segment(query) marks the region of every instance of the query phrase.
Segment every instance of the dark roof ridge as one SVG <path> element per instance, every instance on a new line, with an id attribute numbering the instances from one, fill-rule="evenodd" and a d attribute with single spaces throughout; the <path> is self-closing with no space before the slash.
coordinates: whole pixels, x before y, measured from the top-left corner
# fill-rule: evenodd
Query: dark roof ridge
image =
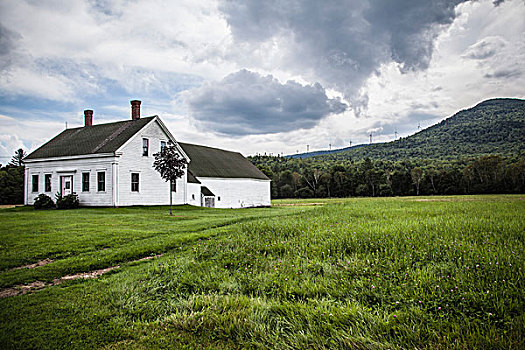
<path id="1" fill-rule="evenodd" d="M 242 153 L 235 151 L 227 150 L 219 148 L 207 146 L 196 144 L 184 142 L 176 141 L 181 145 L 196 146 L 202 148 L 207 148 L 207 149 L 219 151 L 232 153 L 241 154 L 242 156 Z"/>
<path id="2" fill-rule="evenodd" d="M 98 127 L 111 125 L 122 124 L 131 125 L 131 123 L 143 120 L 152 119 L 156 117 L 158 117 L 158 115 L 154 115 L 146 117 L 142 117 L 139 119 L 131 120 L 133 119 L 126 120 L 122 120 L 104 123 L 102 123 L 94 124 L 90 126 L 83 126 L 72 128 L 64 129 L 70 131 L 75 130 L 80 131 L 78 130 L 82 130 L 85 128 L 96 128 Z"/>

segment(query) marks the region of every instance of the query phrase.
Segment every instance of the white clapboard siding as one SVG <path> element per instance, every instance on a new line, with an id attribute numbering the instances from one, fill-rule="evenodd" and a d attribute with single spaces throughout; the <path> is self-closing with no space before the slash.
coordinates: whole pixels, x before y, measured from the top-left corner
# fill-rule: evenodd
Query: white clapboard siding
<path id="1" fill-rule="evenodd" d="M 187 204 L 189 204 L 195 206 L 201 206 L 201 184 L 189 183 L 187 185 Z"/>
<path id="2" fill-rule="evenodd" d="M 202 185 L 207 187 L 215 196 L 215 208 L 241 208 L 246 207 L 271 206 L 270 197 L 270 180 L 266 180 L 239 178 L 220 178 L 198 177 Z"/>
<path id="3" fill-rule="evenodd" d="M 56 193 L 60 191 L 60 176 L 72 176 L 73 180 L 73 190 L 79 197 L 80 204 L 86 206 L 113 206 L 113 194 L 114 189 L 112 183 L 114 165 L 117 161 L 117 157 L 112 156 L 100 157 L 101 156 L 85 158 L 87 157 L 71 157 L 58 160 L 37 161 L 25 164 L 25 205 L 32 205 L 35 199 L 40 193 L 44 193 L 55 200 Z M 105 172 L 105 191 L 97 191 L 97 172 Z M 89 191 L 85 192 L 82 191 L 82 173 L 90 173 L 90 182 Z M 45 174 L 51 174 L 51 191 L 47 192 L 45 190 L 44 180 Z M 38 175 L 39 184 L 38 188 L 38 192 L 32 192 L 32 181 L 33 175 Z"/>
<path id="4" fill-rule="evenodd" d="M 153 121 L 146 126 L 129 140 L 119 151 L 123 154 L 119 157 L 118 178 L 118 206 L 145 205 L 162 205 L 169 204 L 169 183 L 163 180 L 158 172 L 153 168 L 154 154 L 160 151 L 160 145 L 161 141 L 169 141 L 168 137 L 157 122 Z M 186 204 L 186 172 L 183 177 L 177 180 L 176 190 L 173 194 L 173 204 Z M 139 192 L 131 192 L 131 173 L 139 173 Z M 142 143 L 143 138 L 149 139 L 149 147 L 148 156 L 142 156 Z"/>

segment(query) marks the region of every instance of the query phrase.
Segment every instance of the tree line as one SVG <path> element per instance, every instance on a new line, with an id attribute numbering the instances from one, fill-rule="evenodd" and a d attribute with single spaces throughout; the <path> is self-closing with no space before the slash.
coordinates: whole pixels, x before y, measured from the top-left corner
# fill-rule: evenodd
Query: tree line
<path id="1" fill-rule="evenodd" d="M 406 160 L 398 161 L 365 159 L 357 161 L 349 160 L 333 161 L 315 157 L 303 159 L 257 155 L 248 158 L 271 179 L 271 198 L 296 198 L 374 196 L 441 195 L 506 193 L 525 193 L 525 155 L 513 156 L 487 155 L 474 158 L 463 157 L 457 160 Z M 8 164 L 0 167 L 0 204 L 23 204 L 24 184 L 24 172 L 23 159 L 26 153 L 19 148 Z"/>
<path id="2" fill-rule="evenodd" d="M 248 158 L 272 180 L 271 187 L 272 198 L 297 198 L 373 196 L 442 195 L 507 193 L 525 193 L 525 157 L 506 157 L 498 155 L 488 155 L 472 158 L 463 158 L 456 160 L 405 160 L 397 161 L 364 159 L 357 161 L 348 160 L 336 162 L 314 157 L 303 159 L 257 155 Z"/>

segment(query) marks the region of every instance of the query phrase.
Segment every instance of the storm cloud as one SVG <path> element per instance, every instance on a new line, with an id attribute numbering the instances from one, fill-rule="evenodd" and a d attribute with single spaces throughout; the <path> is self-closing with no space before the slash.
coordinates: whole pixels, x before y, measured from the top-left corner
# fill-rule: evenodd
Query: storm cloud
<path id="1" fill-rule="evenodd" d="M 209 129 L 226 134 L 235 135 L 262 134 L 284 132 L 305 128 L 311 128 L 317 124 L 319 120 L 330 114 L 336 114 L 344 112 L 348 106 L 337 98 L 328 98 L 325 89 L 318 83 L 310 85 L 302 85 L 294 81 L 288 81 L 283 84 L 271 75 L 263 76 L 257 73 L 246 70 L 242 70 L 226 76 L 223 80 L 206 84 L 198 88 L 188 91 L 185 95 L 185 100 L 194 119 Z"/>
<path id="2" fill-rule="evenodd" d="M 243 63 L 248 65 L 254 54 L 271 55 L 271 47 L 278 47 L 279 56 L 273 60 L 276 65 L 301 76 L 310 81 L 320 81 L 324 86 L 344 92 L 346 98 L 354 104 L 366 103 L 366 96 L 360 91 L 366 79 L 375 72 L 384 63 L 397 62 L 402 72 L 422 70 L 427 68 L 431 59 L 434 47 L 434 42 L 439 33 L 455 19 L 455 6 L 464 0 L 442 0 L 428 1 L 410 0 L 400 1 L 382 0 L 366 2 L 354 0 L 322 1 L 312 0 L 308 1 L 250 0 L 235 1 L 227 0 L 221 2 L 220 9 L 224 14 L 239 48 L 248 59 Z"/>

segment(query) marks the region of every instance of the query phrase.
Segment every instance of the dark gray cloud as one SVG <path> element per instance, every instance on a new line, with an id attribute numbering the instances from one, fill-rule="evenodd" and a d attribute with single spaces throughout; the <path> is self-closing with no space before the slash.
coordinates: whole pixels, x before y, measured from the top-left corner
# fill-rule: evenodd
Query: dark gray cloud
<path id="1" fill-rule="evenodd" d="M 319 83 L 304 86 L 294 81 L 289 81 L 283 84 L 271 75 L 263 76 L 246 70 L 242 70 L 227 76 L 222 81 L 206 84 L 199 88 L 191 90 L 185 95 L 185 101 L 189 108 L 193 118 L 210 129 L 222 133 L 232 135 L 259 134 L 285 132 L 303 128 L 310 128 L 314 126 L 324 117 L 332 113 L 336 114 L 344 112 L 348 106 L 337 99 L 328 98 L 324 89 Z"/>
<path id="2" fill-rule="evenodd" d="M 274 40 L 280 43 L 283 53 L 279 64 L 288 70 L 322 83 L 326 87 L 336 88 L 343 91 L 352 104 L 361 105 L 366 104 L 366 97 L 359 93 L 365 80 L 379 68 L 381 64 L 393 61 L 399 63 L 401 71 L 420 70 L 428 68 L 434 47 L 434 41 L 444 26 L 449 25 L 455 18 L 455 6 L 465 0 L 435 0 L 431 1 L 409 0 L 400 1 L 380 0 L 366 2 L 354 0 L 317 1 L 244 0 L 234 1 L 223 0 L 219 6 L 230 26 L 235 39 L 243 50 L 255 50 Z"/>

